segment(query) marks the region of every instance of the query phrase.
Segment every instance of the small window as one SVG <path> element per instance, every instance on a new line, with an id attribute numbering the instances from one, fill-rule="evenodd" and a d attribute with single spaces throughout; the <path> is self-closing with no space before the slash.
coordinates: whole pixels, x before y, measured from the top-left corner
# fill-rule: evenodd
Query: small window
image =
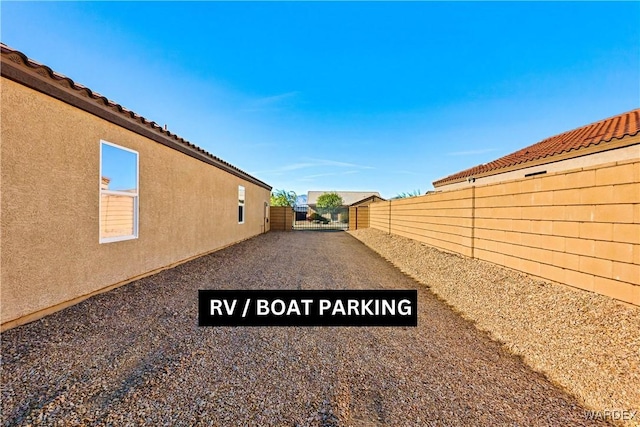
<path id="1" fill-rule="evenodd" d="M 245 220 L 245 187 L 243 186 L 238 186 L 238 220 L 239 224 L 243 224 Z"/>
<path id="2" fill-rule="evenodd" d="M 100 226 L 99 243 L 105 243 L 138 238 L 138 152 L 104 141 L 100 141 L 100 216 L 99 220 Z"/>

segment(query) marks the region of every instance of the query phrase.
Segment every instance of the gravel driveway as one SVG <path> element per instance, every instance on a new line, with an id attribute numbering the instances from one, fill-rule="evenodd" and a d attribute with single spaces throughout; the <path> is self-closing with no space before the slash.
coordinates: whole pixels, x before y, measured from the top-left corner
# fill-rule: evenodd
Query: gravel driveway
<path id="1" fill-rule="evenodd" d="M 595 425 L 576 401 L 455 313 L 437 297 L 345 232 L 271 232 L 90 299 L 71 308 L 2 334 L 2 416 L 4 425 L 234 425 L 323 426 L 408 425 Z M 418 289 L 418 328 L 322 328 L 318 327 L 206 328 L 197 327 L 197 289 L 378 289 Z"/>

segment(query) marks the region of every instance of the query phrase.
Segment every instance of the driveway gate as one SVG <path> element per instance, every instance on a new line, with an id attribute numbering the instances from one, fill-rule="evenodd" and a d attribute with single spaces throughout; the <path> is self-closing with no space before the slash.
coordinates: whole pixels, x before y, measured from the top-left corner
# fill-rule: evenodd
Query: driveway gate
<path id="1" fill-rule="evenodd" d="M 349 211 L 348 207 L 342 207 L 330 210 L 315 210 L 307 205 L 297 205 L 293 208 L 294 212 L 293 230 L 309 230 L 332 231 L 340 230 L 345 232 L 349 227 Z"/>

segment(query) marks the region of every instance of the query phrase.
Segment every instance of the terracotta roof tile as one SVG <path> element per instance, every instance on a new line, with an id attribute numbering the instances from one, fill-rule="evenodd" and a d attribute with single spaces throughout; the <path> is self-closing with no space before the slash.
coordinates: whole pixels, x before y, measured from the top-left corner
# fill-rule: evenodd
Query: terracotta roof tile
<path id="1" fill-rule="evenodd" d="M 626 137 L 640 134 L 640 108 L 612 117 L 551 137 L 485 164 L 478 165 L 433 182 L 433 186 L 439 186 L 459 181 L 462 179 L 491 172 L 500 173 L 501 169 L 513 167 L 519 165 L 525 168 L 527 162 L 548 158 L 552 161 L 551 157 L 597 145 L 604 144 Z"/>

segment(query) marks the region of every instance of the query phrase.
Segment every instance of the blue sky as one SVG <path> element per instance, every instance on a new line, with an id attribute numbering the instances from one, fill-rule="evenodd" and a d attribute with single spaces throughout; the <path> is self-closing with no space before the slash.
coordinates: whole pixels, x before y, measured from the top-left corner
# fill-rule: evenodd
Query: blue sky
<path id="1" fill-rule="evenodd" d="M 640 3 L 566 2 L 441 2 L 228 2 L 140 2 L 71 2 L 15 3 L 2 1 L 1 41 L 151 120 L 275 187 L 305 193 L 309 190 L 375 190 L 388 197 L 418 189 L 426 191 L 436 179 L 494 159 L 552 135 L 636 108 L 640 103 Z"/>

